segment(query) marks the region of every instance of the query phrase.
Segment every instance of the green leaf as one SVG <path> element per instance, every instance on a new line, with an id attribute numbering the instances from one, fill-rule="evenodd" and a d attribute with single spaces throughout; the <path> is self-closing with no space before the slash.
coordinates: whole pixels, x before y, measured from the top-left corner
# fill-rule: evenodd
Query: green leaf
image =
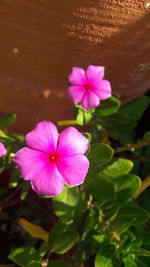
<path id="1" fill-rule="evenodd" d="M 121 158 L 117 158 L 119 159 L 113 159 L 101 172 L 101 174 L 110 179 L 114 178 L 118 176 L 125 175 L 123 174 L 128 174 L 132 168 L 133 166 L 133 162 L 129 160 Z"/>
<path id="2" fill-rule="evenodd" d="M 150 141 L 150 131 L 148 131 L 144 134 L 143 139 L 143 141 Z"/>
<path id="3" fill-rule="evenodd" d="M 137 257 L 136 262 L 138 267 L 149 267 L 148 263 L 149 265 L 149 260 L 147 265 L 147 262 L 145 262 L 145 258 L 142 258 L 142 261 L 140 258 L 140 261 Z M 144 259 L 144 263 L 143 261 Z"/>
<path id="4" fill-rule="evenodd" d="M 90 231 L 94 229 L 94 227 L 96 224 L 98 220 L 98 217 L 95 211 L 95 209 L 91 208 L 89 212 L 86 217 L 84 225 L 84 231 L 82 236 L 82 240 L 85 239 L 85 238 Z"/>
<path id="5" fill-rule="evenodd" d="M 113 149 L 109 146 L 105 144 L 99 143 L 91 145 L 89 155 L 88 153 L 88 158 L 90 162 L 90 169 L 99 167 L 104 164 L 111 160 L 113 153 Z"/>
<path id="6" fill-rule="evenodd" d="M 20 194 L 20 199 L 23 200 L 25 199 L 28 194 L 28 193 L 30 189 L 30 182 L 28 181 L 23 181 Z"/>
<path id="7" fill-rule="evenodd" d="M 21 182 L 21 179 L 17 168 L 14 167 L 12 170 L 9 182 L 9 186 L 7 187 L 12 188 L 13 188 L 17 186 L 19 182 L 20 180 Z"/>
<path id="8" fill-rule="evenodd" d="M 79 125 L 83 126 L 84 124 L 84 111 L 80 109 L 78 109 L 76 117 L 76 121 Z"/>
<path id="9" fill-rule="evenodd" d="M 132 117 L 129 118 L 127 114 L 122 113 L 118 112 L 119 113 L 110 116 L 106 118 L 101 119 L 100 121 L 102 121 L 104 126 L 107 126 L 108 129 L 118 131 L 116 130 L 124 131 L 122 130 L 126 131 L 132 129 L 136 126 L 136 123 Z"/>
<path id="10" fill-rule="evenodd" d="M 54 260 L 50 261 L 47 267 L 71 267 L 70 264 L 69 264 L 66 262 L 62 260 Z"/>
<path id="11" fill-rule="evenodd" d="M 95 267 L 113 267 L 113 264 L 112 259 L 115 253 L 114 251 L 114 247 L 109 245 L 103 245 L 99 250 L 97 253 L 95 261 Z"/>
<path id="12" fill-rule="evenodd" d="M 121 232 L 126 230 L 130 227 L 134 225 L 134 226 L 136 225 L 145 223 L 148 219 L 149 218 L 147 213 L 143 208 L 139 207 L 133 202 L 131 201 L 121 207 L 118 213 L 116 218 L 115 218 L 113 222 L 111 222 L 111 229 L 114 231 Z"/>
<path id="13" fill-rule="evenodd" d="M 74 209 L 78 203 L 80 198 L 80 195 L 79 190 L 77 187 L 73 187 L 69 188 L 70 187 L 65 187 L 62 193 L 57 196 L 53 197 L 53 206 L 55 213 L 58 217 L 63 220 L 68 219 L 70 219 L 72 214 L 74 213 Z"/>
<path id="14" fill-rule="evenodd" d="M 79 235 L 77 231 L 72 227 L 74 226 L 64 224 L 59 221 L 58 221 L 51 230 L 50 233 L 49 239 L 49 243 L 51 248 L 51 251 L 56 253 L 61 254 L 65 253 L 72 248 L 79 239 Z"/>
<path id="15" fill-rule="evenodd" d="M 133 129 L 135 128 L 136 124 L 136 123 L 132 118 L 131 116 L 130 118 L 125 114 L 120 114 L 118 111 L 118 113 L 105 118 L 100 118 L 100 124 L 104 127 L 106 128 L 106 133 L 111 137 L 114 139 L 118 139 L 121 144 L 126 145 L 129 143 L 133 143 L 134 141 L 134 133 Z"/>
<path id="16" fill-rule="evenodd" d="M 29 266 L 30 263 L 35 260 L 38 264 L 43 262 L 42 261 L 42 260 L 40 256 L 38 256 L 34 247 L 22 247 L 15 249 L 11 250 L 10 254 L 9 254 L 8 258 L 20 266 L 24 267 Z M 35 265 L 34 265 L 35 267 L 37 266 Z"/>
<path id="17" fill-rule="evenodd" d="M 105 239 L 105 235 L 103 234 L 94 234 L 93 236 L 92 234 L 92 239 L 95 241 L 99 244 L 103 243 Z"/>
<path id="18" fill-rule="evenodd" d="M 78 124 L 83 126 L 84 125 L 88 124 L 91 120 L 93 118 L 93 114 L 95 110 L 96 109 L 92 109 L 89 111 L 84 110 L 81 105 L 77 104 L 76 106 L 77 108 L 76 113 L 77 111 L 76 117 L 76 121 Z"/>
<path id="19" fill-rule="evenodd" d="M 135 251 L 136 255 L 137 256 L 150 257 L 150 251 L 140 248 L 140 249 Z"/>
<path id="20" fill-rule="evenodd" d="M 0 129 L 4 129 L 11 125 L 15 120 L 16 119 L 16 115 L 14 114 L 9 114 L 5 116 L 2 116 L 1 114 L 0 119 Z"/>
<path id="21" fill-rule="evenodd" d="M 94 198 L 95 198 L 100 201 L 112 199 L 115 197 L 115 193 L 113 183 L 106 178 L 100 175 L 101 174 L 96 174 L 91 172 L 90 173 L 86 179 L 84 183 L 85 187 L 87 188 Z"/>
<path id="22" fill-rule="evenodd" d="M 37 260 L 32 260 L 28 265 L 28 267 L 41 267 L 42 265 L 42 260 L 41 262 L 35 261 Z"/>
<path id="23" fill-rule="evenodd" d="M 106 128 L 106 132 L 108 132 L 109 136 L 110 136 L 115 139 L 118 139 L 121 144 L 126 145 L 130 143 L 133 143 L 135 135 L 133 130 L 136 126 L 137 124 L 137 120 L 140 119 L 143 114 L 145 110 L 148 106 L 150 101 L 149 97 L 143 96 L 143 97 L 135 99 L 135 100 L 123 106 L 119 109 L 117 114 L 114 114 L 105 118 L 101 117 L 98 119 L 100 124 L 101 125 Z"/>
<path id="24" fill-rule="evenodd" d="M 133 120 L 134 118 L 134 121 L 139 120 L 142 116 L 147 107 L 149 106 L 150 102 L 150 98 L 147 96 L 143 96 L 141 97 L 134 99 L 136 100 L 131 101 L 120 108 L 119 113 L 121 114 L 125 114 L 130 118 L 131 116 Z"/>
<path id="25" fill-rule="evenodd" d="M 114 114 L 112 113 L 116 113 L 120 105 L 120 102 L 118 98 L 114 96 L 111 97 L 105 100 L 101 101 L 100 105 L 96 108 L 95 113 L 98 116 L 108 116 Z"/>
<path id="26" fill-rule="evenodd" d="M 123 262 L 125 267 L 137 267 L 137 266 L 136 262 L 132 259 L 128 257 L 124 257 L 126 258 L 123 258 Z"/>
<path id="27" fill-rule="evenodd" d="M 130 174 L 126 174 L 126 175 L 119 176 L 111 180 L 113 183 L 115 188 L 116 194 L 116 198 L 119 203 L 123 203 L 129 200 L 137 191 L 140 187 L 141 186 L 141 182 L 140 178 L 135 175 Z"/>
<path id="28" fill-rule="evenodd" d="M 13 138 L 4 132 L 5 131 L 0 130 L 0 141 L 4 143 L 11 142 L 13 142 Z"/>
<path id="29" fill-rule="evenodd" d="M 48 242 L 44 241 L 46 242 L 43 242 L 39 248 L 37 250 L 38 255 L 41 255 L 39 256 L 44 257 L 48 251 L 49 250 L 49 246 Z"/>
<path id="30" fill-rule="evenodd" d="M 141 232 L 143 233 L 138 233 L 138 237 L 141 241 L 142 239 L 142 248 L 143 248 L 150 251 L 150 232 Z"/>
<path id="31" fill-rule="evenodd" d="M 142 208 L 134 205 L 133 206 L 131 202 L 131 206 L 130 204 L 127 204 L 120 209 L 117 217 L 124 218 L 126 221 L 126 219 L 131 221 L 132 219 L 134 223 L 134 225 L 145 223 L 148 219 L 148 215 L 146 211 Z"/>

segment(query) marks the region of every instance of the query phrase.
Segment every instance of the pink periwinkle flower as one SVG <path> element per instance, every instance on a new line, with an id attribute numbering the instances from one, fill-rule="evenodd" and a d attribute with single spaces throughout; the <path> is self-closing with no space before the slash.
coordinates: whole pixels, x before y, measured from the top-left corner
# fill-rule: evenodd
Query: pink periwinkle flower
<path id="1" fill-rule="evenodd" d="M 0 157 L 1 157 L 6 154 L 7 151 L 6 150 L 5 146 L 3 145 L 4 144 L 0 142 Z"/>
<path id="2" fill-rule="evenodd" d="M 27 147 L 23 148 L 16 153 L 14 157 L 14 161 L 19 168 L 21 174 L 24 180 L 30 180 L 33 190 L 39 194 L 51 196 L 58 195 L 63 190 L 64 184 L 71 186 L 76 186 L 82 184 L 88 171 L 89 166 L 89 162 L 84 154 L 88 148 L 88 141 L 78 130 L 73 127 L 69 127 L 64 130 L 58 136 L 58 131 L 56 127 L 53 123 L 46 121 L 38 123 L 36 127 L 30 132 L 26 136 L 26 141 Z"/>
<path id="3" fill-rule="evenodd" d="M 85 110 L 89 110 L 96 107 L 100 104 L 100 100 L 102 100 L 106 99 L 111 96 L 111 86 L 109 81 L 103 79 L 104 75 L 104 67 L 102 66 L 95 66 L 91 65 L 87 67 L 85 71 L 81 68 L 75 67 L 74 66 L 71 73 L 69 76 L 69 81 L 71 85 L 72 86 L 69 86 L 67 90 L 70 97 L 75 104 L 80 103 Z"/>

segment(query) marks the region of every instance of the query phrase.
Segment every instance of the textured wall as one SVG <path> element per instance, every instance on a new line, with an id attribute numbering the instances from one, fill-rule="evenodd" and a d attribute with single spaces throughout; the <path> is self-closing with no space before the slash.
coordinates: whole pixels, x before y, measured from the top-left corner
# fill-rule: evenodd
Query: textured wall
<path id="1" fill-rule="evenodd" d="M 1 0 L 0 5 L 0 111 L 4 113 L 13 112 L 17 112 L 17 121 L 13 128 L 18 132 L 27 132 L 37 122 L 44 119 L 48 119 L 54 121 L 71 117 L 72 105 L 65 95 L 65 90 L 67 83 L 67 76 L 73 66 L 78 66 L 85 67 L 90 64 L 106 66 L 106 78 L 111 81 L 114 92 L 118 92 L 123 100 L 127 101 L 143 94 L 150 86 L 150 1 L 138 0 L 139 1 L 129 0 L 57 0 L 53 1 L 49 0 Z"/>

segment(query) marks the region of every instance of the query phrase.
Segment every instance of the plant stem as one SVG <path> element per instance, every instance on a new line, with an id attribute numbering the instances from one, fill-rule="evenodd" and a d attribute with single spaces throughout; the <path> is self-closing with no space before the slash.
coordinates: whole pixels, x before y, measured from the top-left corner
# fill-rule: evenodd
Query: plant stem
<path id="1" fill-rule="evenodd" d="M 118 153 L 120 153 L 127 150 L 132 151 L 133 151 L 137 148 L 140 148 L 147 145 L 150 145 L 150 141 L 142 141 L 144 142 L 140 142 L 136 144 L 130 144 L 126 146 L 117 148 L 115 150 L 115 154 Z"/>
<path id="2" fill-rule="evenodd" d="M 138 198 L 141 193 L 149 186 L 150 186 L 150 173 L 142 182 L 141 187 L 140 188 L 134 196 L 133 198 L 135 199 Z"/>
<path id="3" fill-rule="evenodd" d="M 120 157 L 127 159 L 134 161 L 134 160 L 143 161 L 150 161 L 150 157 L 138 156 L 124 156 L 124 155 Z"/>
<path id="4" fill-rule="evenodd" d="M 11 200 L 12 202 L 12 198 L 17 194 L 18 194 L 18 190 L 20 189 L 22 185 L 22 180 L 15 189 L 15 190 L 11 192 L 13 193 L 9 193 L 0 203 L 0 207 L 3 208 L 5 207 L 3 206 L 7 205 L 5 204 Z"/>
<path id="5" fill-rule="evenodd" d="M 75 125 L 79 125 L 76 120 L 66 120 L 62 121 L 58 121 L 57 124 L 59 126 L 66 126 Z"/>

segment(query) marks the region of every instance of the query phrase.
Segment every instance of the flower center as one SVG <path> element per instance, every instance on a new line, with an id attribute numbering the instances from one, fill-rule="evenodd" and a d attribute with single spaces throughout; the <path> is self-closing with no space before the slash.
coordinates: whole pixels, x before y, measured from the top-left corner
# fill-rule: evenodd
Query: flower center
<path id="1" fill-rule="evenodd" d="M 54 162 L 53 163 L 57 161 L 59 157 L 59 154 L 56 152 L 51 152 L 53 153 L 49 154 L 49 158 L 50 162 Z"/>
<path id="2" fill-rule="evenodd" d="M 87 90 L 91 90 L 92 88 L 92 87 L 91 83 L 87 82 L 84 86 L 85 89 Z"/>

